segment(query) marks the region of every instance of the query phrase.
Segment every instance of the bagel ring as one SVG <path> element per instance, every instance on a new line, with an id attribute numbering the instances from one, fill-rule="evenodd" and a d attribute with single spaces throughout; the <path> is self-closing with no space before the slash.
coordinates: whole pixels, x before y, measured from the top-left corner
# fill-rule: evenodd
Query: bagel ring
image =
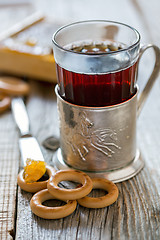
<path id="1" fill-rule="evenodd" d="M 71 170 L 65 170 L 57 171 L 49 180 L 47 184 L 47 187 L 49 191 L 52 195 L 58 199 L 63 200 L 75 200 L 81 198 L 85 196 L 91 192 L 92 188 L 92 181 L 88 175 L 78 170 L 74 170 L 70 169 Z M 82 184 L 82 186 L 74 189 L 66 189 L 58 187 L 58 183 L 59 183 L 66 180 L 67 181 L 74 181 L 78 182 Z"/>
<path id="2" fill-rule="evenodd" d="M 44 181 L 30 183 L 26 183 L 25 179 L 23 177 L 24 170 L 23 170 L 18 174 L 17 181 L 17 182 L 21 189 L 22 189 L 28 192 L 35 193 L 43 189 L 46 189 L 47 188 L 47 184 L 48 180 Z M 46 171 L 49 176 L 49 178 L 53 175 L 55 174 L 55 169 L 50 166 L 47 165 L 46 167 Z"/>
<path id="3" fill-rule="evenodd" d="M 77 200 L 80 205 L 84 207 L 91 208 L 102 208 L 108 206 L 112 204 L 117 200 L 119 192 L 117 186 L 112 182 L 106 179 L 94 178 L 92 179 L 93 185 L 93 189 L 100 189 L 107 190 L 108 193 L 104 196 L 95 198 L 96 197 L 89 197 L 87 196 Z"/>
<path id="4" fill-rule="evenodd" d="M 0 94 L 0 113 L 3 112 L 9 108 L 11 104 L 11 98 L 2 94 Z"/>
<path id="5" fill-rule="evenodd" d="M 77 201 L 75 200 L 66 200 L 67 204 L 66 204 L 63 206 L 53 207 L 49 207 L 42 205 L 43 202 L 50 199 L 56 199 L 54 196 L 49 193 L 48 189 L 44 189 L 36 193 L 32 198 L 30 202 L 30 206 L 33 213 L 38 216 L 45 219 L 57 219 L 65 217 L 73 213 L 76 208 L 77 204 Z"/>
<path id="6" fill-rule="evenodd" d="M 1 92 L 6 94 L 9 95 L 17 95 L 15 96 L 24 95 L 28 95 L 30 88 L 29 89 L 29 84 L 17 77 L 7 76 L 1 76 L 0 79 L 0 90 Z"/>

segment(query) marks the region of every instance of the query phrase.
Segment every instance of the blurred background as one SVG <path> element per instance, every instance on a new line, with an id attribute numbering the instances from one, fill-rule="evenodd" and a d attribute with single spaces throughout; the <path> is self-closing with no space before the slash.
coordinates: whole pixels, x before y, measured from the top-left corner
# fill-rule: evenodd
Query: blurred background
<path id="1" fill-rule="evenodd" d="M 41 11 L 47 16 L 52 19 L 64 22 L 70 22 L 79 20 L 90 19 L 105 19 L 119 21 L 129 24 L 139 29 L 143 26 L 145 31 L 149 30 L 155 35 L 156 35 L 154 26 L 158 26 L 159 5 L 157 0 L 156 1 L 134 0 L 120 0 L 122 1 L 114 0 L 66 0 L 32 0 L 0 0 L 0 31 L 2 31 L 14 24 L 22 20 L 22 19 L 36 11 Z M 135 17 L 134 17 L 136 13 L 137 17 L 137 22 L 135 22 Z M 131 5 L 132 7 L 132 12 L 131 9 Z M 141 23 L 141 26 L 138 24 Z"/>
<path id="2" fill-rule="evenodd" d="M 46 36 L 44 28 L 44 32 L 37 38 L 45 39 L 45 44 L 52 48 L 51 40 L 53 33 L 58 27 L 68 23 L 81 20 L 94 19 L 103 19 L 108 20 L 119 21 L 130 25 L 136 28 L 141 34 L 142 39 L 141 42 L 144 43 L 154 43 L 160 46 L 159 36 L 159 32 L 156 30 L 160 28 L 158 24 L 159 22 L 159 7 L 158 0 L 154 1 L 136 0 L 85 0 L 37 0 L 0 0 L 0 48 L 4 46 L 4 41 L 9 35 L 9 31 L 14 25 L 18 24 L 23 26 L 23 22 L 27 17 L 32 15 L 37 12 L 41 12 L 46 18 L 49 23 L 50 21 L 50 26 Z M 0 71 L 3 71 L 3 67 L 7 71 L 11 69 L 11 73 L 14 73 L 14 68 L 12 71 L 12 59 L 11 63 L 7 64 L 10 58 L 10 55 L 4 63 L 0 64 Z M 145 66 L 148 66 L 146 71 L 150 71 L 150 67 L 151 69 L 149 61 L 146 56 L 143 61 Z M 47 76 L 42 76 L 42 80 L 52 81 L 52 77 L 50 80 Z M 6 55 L 2 56 L 0 50 L 0 62 L 2 62 Z M 52 69 L 51 75 L 54 75 L 54 82 L 55 80 L 55 70 Z M 34 43 L 29 40 L 29 44 L 27 39 L 27 45 L 31 46 Z M 37 33 L 33 30 L 31 35 L 35 32 L 35 41 Z M 148 53 L 148 58 L 150 58 L 150 53 Z M 45 27 L 45 26 L 44 25 L 39 32 Z M 50 52 L 50 56 L 53 54 Z M 37 75 L 37 80 L 39 77 Z M 139 76 L 141 77 L 140 72 Z M 25 69 L 24 72 L 26 74 Z M 8 47 L 8 41 L 7 44 Z"/>

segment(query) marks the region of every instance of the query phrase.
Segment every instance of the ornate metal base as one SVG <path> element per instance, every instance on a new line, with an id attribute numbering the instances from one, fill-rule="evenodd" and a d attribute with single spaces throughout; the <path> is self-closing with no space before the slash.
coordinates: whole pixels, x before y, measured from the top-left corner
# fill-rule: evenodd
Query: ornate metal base
<path id="1" fill-rule="evenodd" d="M 131 178 L 137 174 L 144 166 L 144 161 L 140 152 L 138 148 L 136 154 L 136 155 L 133 161 L 128 165 L 123 168 L 117 170 L 100 172 L 93 172 L 85 171 L 89 176 L 93 178 L 94 177 L 106 178 L 114 182 L 115 183 L 124 181 Z M 53 156 L 53 164 L 56 170 L 60 170 L 71 169 L 71 167 L 66 164 L 63 160 L 61 153 L 61 149 L 59 148 L 55 154 Z"/>

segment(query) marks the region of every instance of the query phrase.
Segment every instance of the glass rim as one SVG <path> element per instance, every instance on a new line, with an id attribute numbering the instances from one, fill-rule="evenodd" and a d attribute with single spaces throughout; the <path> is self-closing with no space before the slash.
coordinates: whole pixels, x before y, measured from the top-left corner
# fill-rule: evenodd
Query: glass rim
<path id="1" fill-rule="evenodd" d="M 83 21 L 79 21 L 68 24 L 61 27 L 53 34 L 52 41 L 55 46 L 62 50 L 73 54 L 86 55 L 92 56 L 99 55 L 113 54 L 122 52 L 130 50 L 137 46 L 140 42 L 141 37 L 139 32 L 133 27 L 127 24 L 116 21 L 106 20 L 85 20 Z M 137 40 L 132 44 L 128 47 L 127 48 L 119 49 L 115 51 L 108 52 L 94 53 L 88 53 L 78 52 L 71 50 L 65 48 L 61 46 L 57 43 L 56 38 L 57 34 L 62 30 L 68 27 L 83 23 L 95 23 L 93 22 L 98 23 L 98 22 L 101 23 L 110 23 L 124 26 L 130 29 L 136 34 Z"/>

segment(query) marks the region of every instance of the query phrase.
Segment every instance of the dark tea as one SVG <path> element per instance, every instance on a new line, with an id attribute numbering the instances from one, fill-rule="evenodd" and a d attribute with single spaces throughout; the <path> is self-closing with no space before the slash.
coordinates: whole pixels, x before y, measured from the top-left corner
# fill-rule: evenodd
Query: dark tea
<path id="1" fill-rule="evenodd" d="M 57 63 L 57 72 L 59 88 L 60 93 L 61 97 L 71 103 L 84 106 L 96 107 L 100 107 L 112 105 L 120 103 L 125 101 L 134 95 L 135 91 L 136 71 L 136 62 L 134 64 L 124 69 L 118 71 L 105 73 L 101 74 L 97 73 L 98 74 L 92 74 L 78 73 L 67 70 L 60 67 Z M 105 53 L 117 51 L 123 48 L 120 44 L 114 45 L 116 44 L 105 44 L 101 43 L 101 44 L 82 45 L 70 48 L 70 50 L 75 52 L 89 54 Z"/>

